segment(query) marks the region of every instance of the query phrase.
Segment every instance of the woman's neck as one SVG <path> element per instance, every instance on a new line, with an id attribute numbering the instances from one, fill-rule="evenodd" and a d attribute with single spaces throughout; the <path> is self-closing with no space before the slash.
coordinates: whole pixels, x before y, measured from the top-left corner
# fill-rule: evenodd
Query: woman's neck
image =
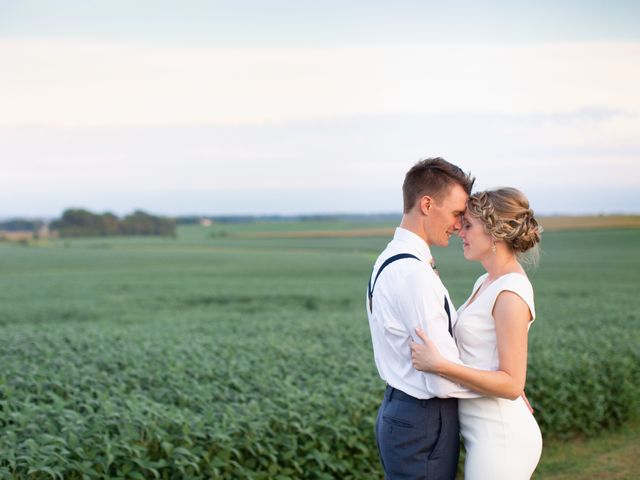
<path id="1" fill-rule="evenodd" d="M 481 262 L 488 274 L 488 280 L 491 281 L 499 277 L 508 273 L 524 273 L 524 270 L 517 260 L 516 255 L 509 251 L 504 251 L 500 248 L 495 254 L 491 253 L 484 259 Z"/>

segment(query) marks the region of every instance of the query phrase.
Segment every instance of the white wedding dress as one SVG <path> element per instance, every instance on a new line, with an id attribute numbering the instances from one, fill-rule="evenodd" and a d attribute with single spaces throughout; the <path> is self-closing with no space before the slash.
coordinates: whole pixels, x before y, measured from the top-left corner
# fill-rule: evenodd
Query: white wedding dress
<path id="1" fill-rule="evenodd" d="M 542 438 L 538 425 L 521 397 L 515 400 L 486 396 L 477 398 L 459 400 L 459 412 L 460 426 L 466 451 L 465 470 L 465 480 L 522 480 L 530 478 L 540 458 L 542 447 Z M 458 310 L 458 318 L 454 328 L 454 335 L 463 363 L 471 367 L 486 370 L 497 370 L 499 366 L 495 325 L 492 313 L 495 302 L 500 292 L 507 290 L 517 293 L 529 306 L 533 322 L 535 315 L 532 286 L 526 276 L 516 273 L 510 273 L 496 279 L 474 298 L 474 294 L 482 284 L 487 274 L 477 280 L 471 296 Z"/>

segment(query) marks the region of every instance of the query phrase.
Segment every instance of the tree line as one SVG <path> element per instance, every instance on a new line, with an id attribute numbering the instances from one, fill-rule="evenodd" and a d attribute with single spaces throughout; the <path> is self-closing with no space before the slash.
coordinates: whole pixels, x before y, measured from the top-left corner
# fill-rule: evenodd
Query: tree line
<path id="1" fill-rule="evenodd" d="M 0 230 L 11 231 L 36 231 L 41 228 L 44 224 L 44 222 L 40 220 L 20 219 L 13 219 L 1 222 L 0 223 Z"/>
<path id="2" fill-rule="evenodd" d="M 60 219 L 53 221 L 50 225 L 50 229 L 58 231 L 61 237 L 111 236 L 128 235 L 176 236 L 176 225 L 175 220 L 171 218 L 155 216 L 140 210 L 136 210 L 131 214 L 121 218 L 109 212 L 97 214 L 84 209 L 66 209 Z"/>

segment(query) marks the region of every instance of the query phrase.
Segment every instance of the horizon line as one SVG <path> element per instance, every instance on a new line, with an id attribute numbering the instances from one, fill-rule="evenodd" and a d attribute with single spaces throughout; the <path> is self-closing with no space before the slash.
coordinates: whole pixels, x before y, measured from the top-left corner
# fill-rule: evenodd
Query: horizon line
<path id="1" fill-rule="evenodd" d="M 136 208 L 127 213 L 117 214 L 108 210 L 99 212 L 81 208 L 94 214 L 99 215 L 110 213 L 122 217 L 138 211 L 142 211 L 148 214 L 160 217 L 175 219 L 188 218 L 213 219 L 230 219 L 234 218 L 257 219 L 298 219 L 318 217 L 322 218 L 339 217 L 390 217 L 395 216 L 399 217 L 403 216 L 403 211 L 391 212 L 334 212 L 280 213 L 225 213 L 221 214 L 207 213 L 184 213 L 173 215 L 155 212 L 146 209 Z M 640 216 L 640 210 L 633 212 L 616 211 L 571 213 L 567 212 L 546 212 L 536 213 L 536 217 L 571 217 L 575 218 L 586 217 L 619 217 Z M 15 220 L 21 220 L 49 222 L 61 218 L 62 214 L 54 215 L 6 215 L 0 214 L 0 223 Z"/>

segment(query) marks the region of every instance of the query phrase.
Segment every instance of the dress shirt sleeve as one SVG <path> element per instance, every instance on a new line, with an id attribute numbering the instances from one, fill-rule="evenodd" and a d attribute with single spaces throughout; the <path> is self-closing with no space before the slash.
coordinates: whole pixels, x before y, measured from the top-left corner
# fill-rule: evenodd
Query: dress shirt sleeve
<path id="1" fill-rule="evenodd" d="M 419 325 L 434 343 L 445 358 L 458 364 L 462 364 L 454 338 L 448 333 L 448 317 L 444 308 L 445 292 L 436 276 L 429 272 L 417 271 L 404 277 L 404 283 L 399 304 L 400 315 L 407 327 L 413 340 L 422 343 L 414 331 Z M 462 398 L 473 398 L 482 396 L 466 388 L 439 375 L 431 373 L 423 373 L 426 389 L 434 395 L 441 398 L 453 397 Z"/>

